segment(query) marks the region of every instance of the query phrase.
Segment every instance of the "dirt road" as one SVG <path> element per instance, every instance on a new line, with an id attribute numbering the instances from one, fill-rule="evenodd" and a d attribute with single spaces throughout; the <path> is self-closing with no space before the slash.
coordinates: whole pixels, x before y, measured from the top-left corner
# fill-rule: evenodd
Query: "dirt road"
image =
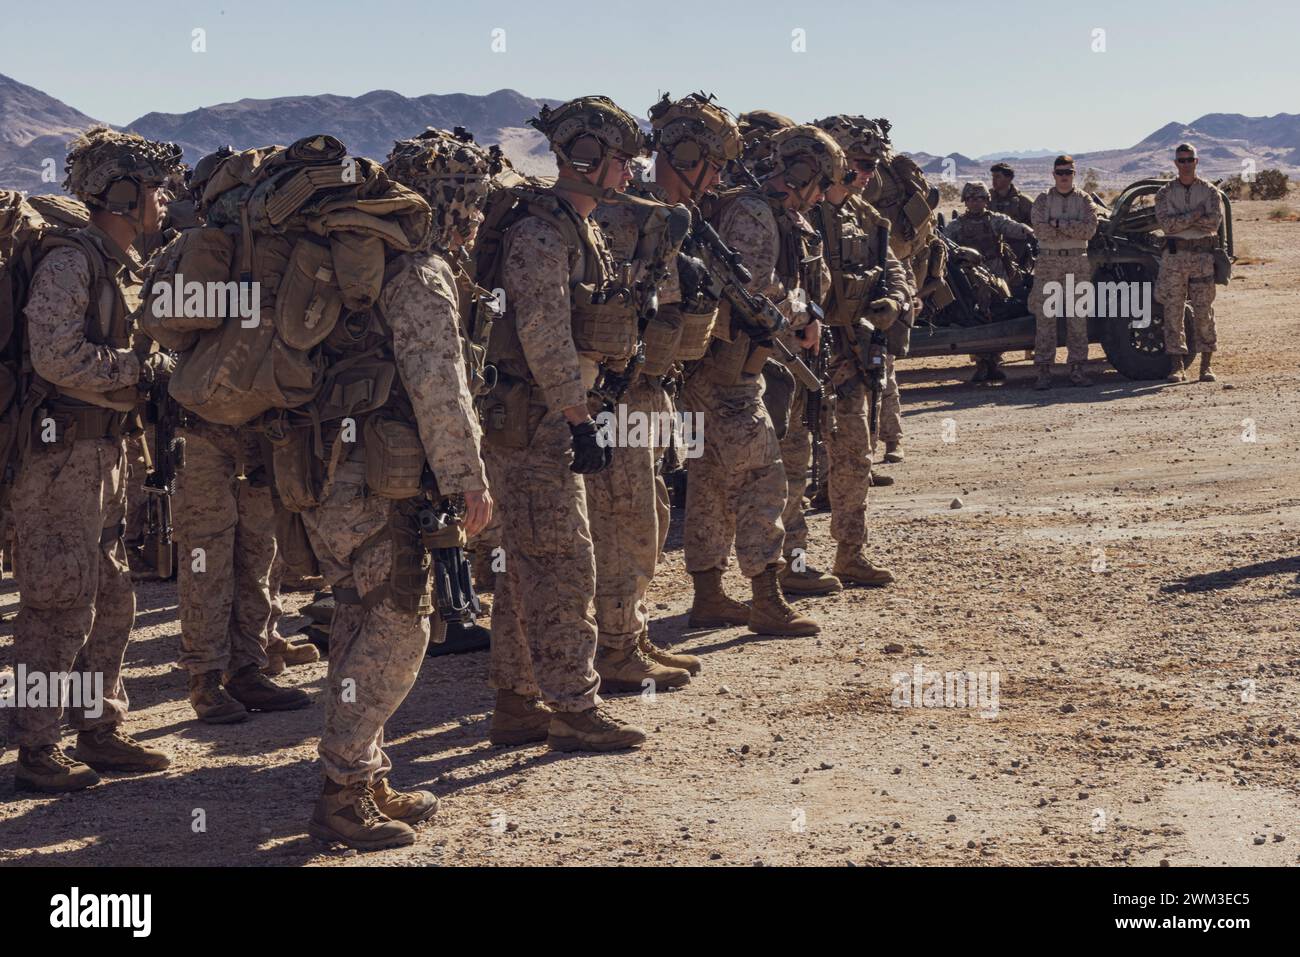
<path id="1" fill-rule="evenodd" d="M 430 660 L 389 729 L 397 785 L 433 788 L 444 805 L 414 847 L 366 856 L 324 850 L 304 834 L 318 782 L 313 753 L 323 707 L 216 728 L 194 723 L 178 670 L 174 588 L 142 586 L 137 634 L 127 652 L 132 733 L 170 748 L 177 760 L 166 775 L 113 779 L 91 792 L 52 801 L 14 794 L 11 749 L 0 767 L 0 863 L 63 864 L 773 864 L 1289 864 L 1300 860 L 1300 398 L 1300 223 L 1268 221 L 1273 202 L 1236 205 L 1238 241 L 1247 261 L 1219 300 L 1220 383 L 1132 383 L 1117 376 L 1093 347 L 1095 387 L 1035 393 L 1023 359 L 1004 386 L 966 387 L 963 360 L 902 363 L 907 462 L 890 468 L 898 484 L 872 493 L 873 551 L 901 580 L 887 591 L 854 590 L 802 604 L 825 625 L 818 639 L 759 639 L 741 630 L 684 632 L 690 585 L 675 545 L 653 587 L 655 640 L 703 655 L 706 670 L 684 690 L 614 703 L 652 732 L 644 750 L 607 756 L 552 755 L 540 747 L 498 751 L 486 743 L 485 654 Z M 831 563 L 826 514 L 812 517 L 814 563 Z M 971 688 L 936 689 L 931 673 L 972 673 Z M 319 690 L 325 664 L 295 669 L 293 682 Z M 727 587 L 740 596 L 745 583 L 731 571 Z M 0 660 L 12 659 L 6 630 Z"/>

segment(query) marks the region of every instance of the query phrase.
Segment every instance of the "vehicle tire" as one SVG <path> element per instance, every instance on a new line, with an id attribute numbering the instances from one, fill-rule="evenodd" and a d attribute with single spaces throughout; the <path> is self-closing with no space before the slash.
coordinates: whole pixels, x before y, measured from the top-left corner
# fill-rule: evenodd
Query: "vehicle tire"
<path id="1" fill-rule="evenodd" d="M 1168 376 L 1172 368 L 1170 358 L 1165 352 L 1163 327 L 1164 317 L 1162 304 L 1152 301 L 1152 323 L 1144 329 L 1132 329 L 1129 320 L 1116 318 L 1108 322 L 1102 344 L 1107 359 L 1120 374 L 1131 380 L 1159 380 Z M 1184 322 L 1190 352 L 1195 350 L 1192 334 L 1192 310 L 1187 304 L 1184 308 Z"/>

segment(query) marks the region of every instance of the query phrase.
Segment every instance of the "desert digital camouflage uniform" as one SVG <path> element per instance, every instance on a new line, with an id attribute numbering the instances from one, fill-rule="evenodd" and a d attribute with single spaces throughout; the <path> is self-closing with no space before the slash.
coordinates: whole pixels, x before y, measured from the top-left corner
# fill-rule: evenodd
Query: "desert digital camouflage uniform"
<path id="1" fill-rule="evenodd" d="M 15 624 L 14 661 L 35 673 L 73 672 L 103 674 L 103 713 L 94 718 L 71 708 L 70 723 L 79 731 L 119 726 L 127 715 L 128 697 L 121 678 L 122 661 L 134 619 L 135 602 L 122 538 L 126 506 L 126 450 L 121 433 L 126 411 L 133 407 L 142 364 L 129 346 L 127 313 L 138 303 L 140 261 L 94 225 L 82 233 L 91 251 L 64 245 L 50 250 L 37 267 L 24 311 L 31 360 L 36 374 L 61 394 L 38 409 L 30 446 L 18 467 L 11 502 L 17 552 L 16 573 L 21 606 Z M 11 708 L 13 739 L 19 747 L 38 748 L 59 743 L 63 708 Z M 114 294 L 112 328 L 106 328 L 94 302 L 102 287 L 93 286 L 89 254 L 99 258 L 98 271 Z M 56 441 L 41 441 L 42 418 L 52 421 Z M 97 417 L 103 421 L 97 430 L 86 420 Z"/>
<path id="2" fill-rule="evenodd" d="M 1071 275 L 1076 286 L 1092 281 L 1087 252 L 1088 242 L 1096 231 L 1098 222 L 1095 207 L 1087 195 L 1075 187 L 1065 195 L 1053 187 L 1039 194 L 1032 204 L 1032 227 L 1041 247 L 1035 264 L 1034 283 L 1029 305 L 1036 318 L 1034 361 L 1038 366 L 1054 363 L 1057 347 L 1057 316 L 1046 315 L 1047 284 L 1063 285 Z M 1083 311 L 1073 307 L 1067 314 L 1067 360 L 1072 366 L 1086 362 L 1088 354 L 1087 316 L 1076 314 Z"/>
<path id="3" fill-rule="evenodd" d="M 637 373 L 621 400 L 628 421 L 654 423 L 655 434 L 645 436 L 646 441 L 619 445 L 609 468 L 584 476 L 597 573 L 594 607 L 601 648 L 630 649 L 650 625 L 644 598 L 666 538 L 669 516 L 667 487 L 657 468 L 670 436 L 659 427 L 668 424 L 675 409 L 658 370 Z M 606 237 L 614 261 L 645 268 L 634 260 L 644 214 L 635 206 L 614 201 L 600 204 L 592 215 Z M 659 308 L 668 311 L 682 299 L 675 266 L 669 268 L 669 279 L 659 288 Z M 651 184 L 638 184 L 628 192 L 663 201 L 662 194 Z"/>
<path id="4" fill-rule="evenodd" d="M 864 373 L 847 344 L 848 329 L 838 322 L 850 320 L 842 312 L 835 290 L 841 285 L 832 278 L 826 305 L 827 321 L 832 330 L 834 349 L 829 365 L 828 387 L 835 395 L 834 430 L 823 433 L 829 454 L 828 490 L 831 507 L 830 535 L 839 545 L 860 548 L 868 542 L 867 509 L 875 437 L 870 435 L 870 404 L 872 397 Z M 838 207 L 828 200 L 820 204 L 812 217 L 821 229 L 826 217 L 838 217 L 842 245 L 857 249 L 855 266 L 870 268 L 880 261 L 879 228 L 889 223 L 858 195 L 849 195 Z M 887 245 L 885 251 L 885 272 L 881 288 L 870 295 L 870 299 L 891 298 L 903 309 L 911 300 L 911 287 L 906 269 Z M 810 449 L 806 444 L 790 453 L 799 455 L 806 466 Z M 832 275 L 836 270 L 836 259 L 828 254 Z"/>
<path id="5" fill-rule="evenodd" d="M 563 409 L 587 404 L 587 391 L 596 383 L 597 360 L 576 351 L 571 328 L 571 285 L 584 275 L 589 248 L 607 257 L 605 242 L 595 224 L 571 214 L 587 235 L 586 249 L 569 250 L 558 228 L 536 216 L 526 216 L 509 228 L 502 281 L 527 370 L 514 370 L 536 382 L 535 399 L 546 403 L 529 408 L 529 426 L 534 430 L 527 448 L 507 448 L 492 441 L 484 444 L 484 460 L 500 514 L 506 571 L 497 575 L 488 681 L 493 688 L 529 699 L 540 697 L 556 712 L 584 712 L 596 707 L 599 679 L 593 664 L 598 636 L 592 606 L 596 586 L 595 560 L 583 477 L 571 471 L 572 439 Z"/>
<path id="6" fill-rule="evenodd" d="M 989 211 L 1003 214 L 1023 225 L 1032 226 L 1031 220 L 1033 201 L 1012 183 L 1004 195 L 990 188 Z M 1011 239 L 1007 241 L 1017 259 L 1023 261 L 1028 250 L 1024 239 Z"/>
<path id="7" fill-rule="evenodd" d="M 391 334 L 391 346 L 403 388 L 411 404 L 425 454 L 443 495 L 452 496 L 487 488 L 479 451 L 480 430 L 473 410 L 458 333 L 459 304 L 451 267 L 436 253 L 418 258 L 383 287 L 380 303 Z M 338 600 L 331 627 L 325 725 L 318 748 L 325 776 L 337 785 L 370 784 L 384 779 L 393 765 L 383 748 L 383 726 L 412 688 L 430 638 L 430 618 L 415 611 L 401 611 L 388 596 L 368 610 L 360 603 Z M 321 506 L 301 513 L 323 573 L 338 598 L 341 589 L 353 589 L 363 597 L 388 583 L 392 573 L 394 543 L 386 537 L 366 548 L 359 547 L 383 528 L 404 521 L 403 504 L 371 493 L 366 488 L 364 452 L 355 442 L 324 488 Z"/>
<path id="8" fill-rule="evenodd" d="M 1186 187 L 1175 179 L 1160 189 L 1155 198 L 1156 221 L 1166 237 L 1178 245 L 1172 250 L 1168 242 L 1162 256 L 1155 293 L 1164 310 L 1165 349 L 1169 355 L 1186 355 L 1188 350 L 1183 320 L 1184 303 L 1190 302 L 1193 314 L 1197 350 L 1204 356 L 1215 352 L 1217 344 L 1213 304 L 1216 295 L 1213 251 L 1217 231 L 1224 218 L 1222 195 L 1214 185 L 1198 176 Z"/>
<path id="9" fill-rule="evenodd" d="M 178 593 L 181 640 L 180 666 L 193 676 L 216 670 L 228 677 L 254 666 L 259 671 L 266 666 L 267 630 L 272 604 L 269 576 L 276 552 L 274 504 L 258 432 L 253 428 L 216 425 L 192 416 L 179 432 L 185 439 L 185 466 L 179 470 L 173 504 L 173 521 L 178 549 Z"/>
<path id="10" fill-rule="evenodd" d="M 730 344 L 715 340 L 706 355 L 688 375 L 681 397 L 681 407 L 702 414 L 703 454 L 689 462 L 684 533 L 686 571 L 693 574 L 726 569 L 734 543 L 737 562 L 743 575 L 751 579 L 781 560 L 786 531 L 782 521 L 789 486 L 781 459 L 781 447 L 762 399 L 762 379 L 755 373 L 741 372 L 737 378 L 721 381 L 720 359 Z M 736 251 L 752 276 L 749 291 L 768 295 L 791 321 L 806 325 L 807 313 L 795 315 L 790 295 L 798 285 L 798 277 L 776 275 L 781 239 L 776 217 L 785 213 L 775 209 L 758 193 L 744 193 L 725 207 L 717 228 L 723 242 Z"/>
<path id="11" fill-rule="evenodd" d="M 949 221 L 944 228 L 944 233 L 959 245 L 973 248 L 980 253 L 983 265 L 996 276 L 1013 286 L 1017 278 L 1009 273 L 1002 252 L 1003 245 L 1012 241 L 1028 242 L 1035 237 L 1032 229 L 1019 223 L 1005 215 L 986 211 L 979 216 L 967 211 Z"/>

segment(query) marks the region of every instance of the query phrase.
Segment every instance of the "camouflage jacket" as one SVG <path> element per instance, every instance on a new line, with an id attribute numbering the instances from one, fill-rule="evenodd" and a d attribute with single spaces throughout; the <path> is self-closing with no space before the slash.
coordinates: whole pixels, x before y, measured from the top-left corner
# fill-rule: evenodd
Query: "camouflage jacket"
<path id="1" fill-rule="evenodd" d="M 1158 225 L 1167 236 L 1188 239 L 1203 238 L 1215 235 L 1224 217 L 1222 195 L 1216 186 L 1197 176 L 1189 186 L 1183 186 L 1176 178 L 1158 191 L 1155 198 L 1155 212 Z"/>
<path id="2" fill-rule="evenodd" d="M 1085 247 L 1096 231 L 1098 223 L 1096 210 L 1090 197 L 1079 189 L 1072 189 L 1069 193 L 1063 194 L 1053 187 L 1039 194 L 1033 202 L 1031 219 L 1034 232 L 1044 249 L 1059 249 Z"/>

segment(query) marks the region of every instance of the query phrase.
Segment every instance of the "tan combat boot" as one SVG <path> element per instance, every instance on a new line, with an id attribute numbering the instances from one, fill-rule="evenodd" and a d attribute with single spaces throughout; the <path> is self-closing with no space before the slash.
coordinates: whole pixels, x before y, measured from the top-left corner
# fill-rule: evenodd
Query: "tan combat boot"
<path id="1" fill-rule="evenodd" d="M 865 586 L 876 587 L 891 584 L 896 580 L 894 574 L 887 568 L 875 566 L 865 557 L 861 546 L 842 543 L 837 545 L 837 551 L 833 569 L 836 576 L 842 581 Z"/>
<path id="2" fill-rule="evenodd" d="M 284 672 L 287 666 L 296 666 L 321 660 L 319 650 L 308 642 L 292 642 L 277 634 L 268 643 L 267 650 L 268 664 L 261 672 L 271 678 Z"/>
<path id="3" fill-rule="evenodd" d="M 886 441 L 885 448 L 884 461 L 888 463 L 902 463 L 905 458 L 900 439 L 893 441 Z"/>
<path id="4" fill-rule="evenodd" d="M 702 669 L 702 661 L 698 656 L 682 653 L 671 652 L 660 648 L 651 642 L 648 632 L 644 631 L 638 636 L 637 644 L 642 653 L 651 659 L 670 668 L 682 669 L 692 676 L 698 675 Z"/>
<path id="5" fill-rule="evenodd" d="M 1050 364 L 1037 364 L 1037 377 L 1034 384 L 1034 389 L 1040 391 L 1050 390 L 1052 386 L 1051 368 Z"/>
<path id="6" fill-rule="evenodd" d="M 873 469 L 870 473 L 869 478 L 871 487 L 883 487 L 895 485 L 895 479 L 891 476 L 886 474 L 880 473 Z"/>
<path id="7" fill-rule="evenodd" d="M 748 630 L 758 634 L 798 636 L 810 636 L 820 633 L 820 627 L 812 620 L 799 615 L 786 601 L 777 580 L 777 565 L 771 565 L 751 580 L 753 595 Z"/>
<path id="8" fill-rule="evenodd" d="M 722 589 L 722 570 L 714 570 L 692 574 L 694 589 L 694 598 L 688 621 L 691 628 L 714 628 L 748 624 L 751 611 L 748 606 L 727 596 Z"/>
<path id="9" fill-rule="evenodd" d="M 1171 363 L 1171 370 L 1169 374 L 1165 381 L 1181 383 L 1186 381 L 1184 371 L 1190 363 L 1192 357 L 1182 354 L 1171 354 L 1169 358 Z"/>
<path id="10" fill-rule="evenodd" d="M 796 559 L 791 555 L 785 555 L 785 566 L 781 572 L 779 578 L 783 590 L 788 594 L 805 595 L 825 595 L 843 590 L 843 586 L 837 578 L 820 570 L 809 564 L 806 554 L 802 558 L 803 567 L 801 571 L 794 571 Z"/>
<path id="11" fill-rule="evenodd" d="M 646 739 L 645 732 L 638 727 L 619 721 L 600 705 L 582 712 L 555 712 L 551 721 L 547 743 L 550 749 L 560 751 L 573 751 L 577 750 L 603 752 L 639 747 Z"/>
<path id="12" fill-rule="evenodd" d="M 405 792 L 394 790 L 385 778 L 380 778 L 371 786 L 375 803 L 381 813 L 392 820 L 412 825 L 423 822 L 434 816 L 439 806 L 438 798 L 430 792 L 422 790 Z"/>
<path id="13" fill-rule="evenodd" d="M 1217 378 L 1212 369 L 1212 353 L 1204 352 L 1201 357 L 1199 380 L 1203 382 L 1215 382 Z"/>
<path id="14" fill-rule="evenodd" d="M 495 745 L 509 746 L 540 742 L 547 738 L 553 713 L 538 699 L 525 697 L 508 690 L 498 690 L 488 736 L 490 742 Z"/>
<path id="15" fill-rule="evenodd" d="M 308 831 L 311 836 L 327 843 L 340 843 L 361 851 L 369 851 L 410 845 L 415 842 L 416 833 L 408 824 L 389 818 L 379 810 L 372 786 L 364 782 L 341 786 L 327 778 L 308 825 Z"/>
<path id="16" fill-rule="evenodd" d="M 690 674 L 686 670 L 662 665 L 642 652 L 636 642 L 623 647 L 598 646 L 595 657 L 594 666 L 601 679 L 600 688 L 601 693 L 639 692 L 645 689 L 647 680 L 653 682 L 649 687 L 655 690 L 677 688 L 690 682 Z"/>
<path id="17" fill-rule="evenodd" d="M 205 723 L 216 724 L 236 723 L 245 720 L 248 716 L 247 708 L 230 696 L 222 685 L 220 672 L 215 670 L 189 676 L 189 700 L 198 718 Z"/>
<path id="18" fill-rule="evenodd" d="M 73 759 L 58 744 L 35 748 L 19 748 L 15 776 L 15 789 L 48 793 L 67 793 L 92 787 L 100 782 L 100 776 L 89 766 Z"/>
<path id="19" fill-rule="evenodd" d="M 225 687 L 229 695 L 250 711 L 283 711 L 298 710 L 311 704 L 312 698 L 305 690 L 280 687 L 260 672 L 255 665 L 249 665 L 238 672 L 227 681 Z"/>
<path id="20" fill-rule="evenodd" d="M 114 771 L 128 773 L 154 772 L 163 770 L 170 766 L 171 760 L 164 752 L 148 747 L 132 738 L 115 726 L 107 725 L 78 733 L 74 757 L 99 772 Z"/>
<path id="21" fill-rule="evenodd" d="M 1069 367 L 1069 380 L 1072 386 L 1090 386 L 1093 384 L 1091 378 L 1086 374 L 1083 363 L 1071 363 Z"/>

